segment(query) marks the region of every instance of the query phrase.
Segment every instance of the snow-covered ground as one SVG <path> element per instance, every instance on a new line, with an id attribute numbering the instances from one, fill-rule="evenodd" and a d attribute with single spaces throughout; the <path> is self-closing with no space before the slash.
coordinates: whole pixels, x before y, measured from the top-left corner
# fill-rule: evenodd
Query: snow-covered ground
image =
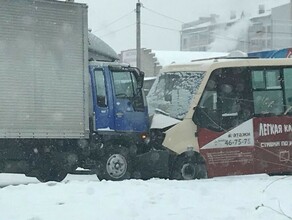
<path id="1" fill-rule="evenodd" d="M 50 182 L 46 183 L 40 183 L 34 178 L 28 178 L 22 175 L 0 174 L 0 220 L 112 220 L 116 219 L 123 220 L 151 220 L 191 220 L 195 219 L 200 220 L 251 220 L 255 219 L 278 220 L 291 219 L 292 215 L 292 176 L 276 176 L 258 175 L 223 177 L 210 179 L 187 181 L 174 181 L 158 179 L 152 179 L 147 181 L 137 180 L 130 180 L 118 182 L 104 181 L 98 181 L 94 175 L 70 175 L 61 183 Z"/>

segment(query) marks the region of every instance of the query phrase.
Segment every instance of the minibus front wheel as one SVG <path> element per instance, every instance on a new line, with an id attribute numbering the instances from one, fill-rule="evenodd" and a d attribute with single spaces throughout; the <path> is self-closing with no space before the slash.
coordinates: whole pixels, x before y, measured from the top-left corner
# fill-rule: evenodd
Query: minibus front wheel
<path id="1" fill-rule="evenodd" d="M 180 180 L 184 180 L 201 179 L 207 178 L 207 171 L 206 166 L 203 159 L 199 154 L 195 153 L 196 154 L 190 155 L 192 156 L 185 154 L 178 156 L 174 164 L 171 174 L 172 179 Z"/>

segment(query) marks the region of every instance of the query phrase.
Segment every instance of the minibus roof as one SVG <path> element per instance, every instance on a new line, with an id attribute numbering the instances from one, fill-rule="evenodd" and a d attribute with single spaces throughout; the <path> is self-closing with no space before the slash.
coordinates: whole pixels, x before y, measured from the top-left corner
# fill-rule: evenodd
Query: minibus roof
<path id="1" fill-rule="evenodd" d="M 236 67 L 257 66 L 283 66 L 287 65 L 288 66 L 292 65 L 292 59 L 288 58 L 280 59 L 268 59 L 248 58 L 244 58 L 240 57 L 242 58 L 220 58 L 201 60 L 197 60 L 189 63 L 179 64 L 173 64 L 166 66 L 160 70 L 162 71 L 160 72 L 169 72 L 188 71 L 205 72 L 209 70 L 214 69 L 230 67 Z"/>

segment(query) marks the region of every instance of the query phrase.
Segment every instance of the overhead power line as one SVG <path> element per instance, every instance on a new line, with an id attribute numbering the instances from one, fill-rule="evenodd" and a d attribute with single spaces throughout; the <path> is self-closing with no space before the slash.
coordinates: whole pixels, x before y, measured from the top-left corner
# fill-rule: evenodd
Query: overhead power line
<path id="1" fill-rule="evenodd" d="M 182 21 L 172 17 L 162 14 L 151 9 L 146 7 L 143 5 L 142 6 L 143 8 L 153 13 L 169 19 L 180 23 L 182 23 L 180 24 L 186 23 Z"/>
<path id="2" fill-rule="evenodd" d="M 137 11 L 134 9 L 129 12 L 118 18 L 106 24 L 106 27 L 98 29 L 96 28 L 91 30 L 94 32 L 98 32 L 102 31 L 106 29 L 110 26 L 120 21 L 126 17 Z M 151 9 L 146 7 L 142 4 L 141 3 L 141 7 L 145 8 L 144 9 L 149 11 L 160 16 L 167 18 L 174 21 L 178 22 L 182 24 L 186 22 L 181 21 L 177 19 L 163 14 Z M 118 32 L 128 28 L 136 24 L 130 24 L 113 31 L 112 31 L 100 36 L 101 37 L 103 37 L 109 35 L 114 34 Z M 142 25 L 149 26 L 162 29 L 171 31 L 180 32 L 180 30 L 164 27 L 161 26 L 144 23 L 141 23 Z"/>
<path id="3" fill-rule="evenodd" d="M 142 25 L 149 26 L 161 29 L 173 31 L 178 32 L 182 32 L 180 30 L 176 29 L 169 28 L 156 25 L 149 24 L 145 23 L 141 23 Z"/>
<path id="4" fill-rule="evenodd" d="M 137 23 L 133 23 L 128 25 L 127 25 L 118 29 L 114 31 L 112 31 L 108 33 L 101 36 L 100 35 L 101 38 L 108 35 L 114 34 L 118 32 L 128 28 L 135 25 Z"/>
<path id="5" fill-rule="evenodd" d="M 126 14 L 125 14 L 122 16 L 118 18 L 107 24 L 106 23 L 106 27 L 100 29 L 96 29 L 93 31 L 101 31 L 107 28 L 111 25 L 116 23 L 126 17 L 135 12 L 135 10 L 131 10 L 131 11 Z"/>

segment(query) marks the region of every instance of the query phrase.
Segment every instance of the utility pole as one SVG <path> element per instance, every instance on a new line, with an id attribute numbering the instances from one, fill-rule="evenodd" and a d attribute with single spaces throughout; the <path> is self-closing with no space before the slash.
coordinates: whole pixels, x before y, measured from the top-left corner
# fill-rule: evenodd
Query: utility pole
<path id="1" fill-rule="evenodd" d="M 138 2 L 136 4 L 136 64 L 139 69 L 141 69 L 141 26 L 140 28 L 141 19 L 140 21 L 141 5 L 140 0 L 138 0 Z"/>
<path id="2" fill-rule="evenodd" d="M 290 26 L 290 32 L 291 30 L 290 34 L 290 38 L 292 38 L 292 33 L 291 35 L 292 31 L 292 0 L 290 0 L 290 22 L 289 20 Z M 290 39 L 290 44 L 292 44 L 292 39 Z"/>

